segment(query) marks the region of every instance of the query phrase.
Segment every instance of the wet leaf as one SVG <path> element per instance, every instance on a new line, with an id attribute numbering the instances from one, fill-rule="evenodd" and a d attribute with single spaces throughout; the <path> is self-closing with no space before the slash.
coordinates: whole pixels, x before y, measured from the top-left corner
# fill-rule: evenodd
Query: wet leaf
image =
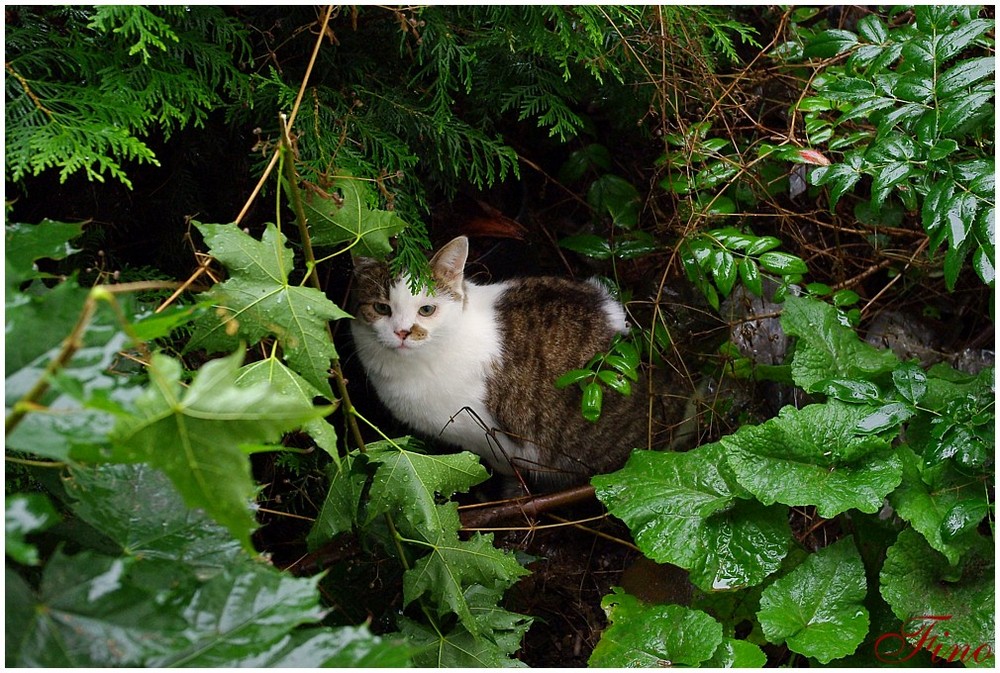
<path id="1" fill-rule="evenodd" d="M 308 184 L 302 191 L 302 201 L 308 220 L 313 245 L 319 247 L 327 246 L 336 247 L 348 244 L 354 254 L 368 257 L 383 258 L 392 252 L 390 238 L 402 232 L 407 224 L 394 212 L 377 208 L 370 188 L 366 182 L 342 172 L 324 190 Z"/>
<path id="2" fill-rule="evenodd" d="M 151 383 L 136 402 L 135 415 L 119 419 L 113 435 L 114 447 L 104 459 L 114 462 L 145 462 L 164 471 L 170 478 L 188 506 L 202 508 L 226 528 L 249 549 L 249 532 L 256 523 L 249 506 L 256 489 L 250 473 L 249 463 L 240 444 L 276 441 L 285 432 L 326 414 L 327 409 L 279 395 L 268 385 L 240 389 L 234 384 L 243 354 L 238 352 L 230 356 L 209 362 L 201 368 L 188 388 L 182 387 L 180 362 L 160 354 L 154 355 L 148 370 Z"/>
<path id="3" fill-rule="evenodd" d="M 333 397 L 328 378 L 328 370 L 337 353 L 327 329 L 328 321 L 350 317 L 316 289 L 290 284 L 289 275 L 293 268 L 293 251 L 286 246 L 284 238 L 273 225 L 267 225 L 262 240 L 257 241 L 235 226 L 195 223 L 209 245 L 212 255 L 226 266 L 231 277 L 198 297 L 211 300 L 222 320 L 214 316 L 199 322 L 185 352 L 204 348 L 214 352 L 233 350 L 239 336 L 254 344 L 270 335 L 277 338 L 289 366 L 329 398 Z"/>
<path id="4" fill-rule="evenodd" d="M 19 493 L 5 497 L 5 554 L 17 562 L 26 565 L 38 565 L 39 558 L 37 548 L 26 540 L 27 535 L 45 530 L 58 522 L 59 516 L 46 495 L 39 493 Z"/>
<path id="5" fill-rule="evenodd" d="M 639 600 L 616 587 L 613 594 L 603 597 L 602 606 L 608 614 L 610 625 L 603 633 L 588 662 L 588 666 L 594 668 L 640 668 L 678 666 L 695 666 L 710 659 L 723 640 L 722 625 L 705 613 L 676 605 L 644 605 Z"/>
<path id="6" fill-rule="evenodd" d="M 777 580 L 763 590 L 758 618 L 768 641 L 777 644 L 786 644 L 790 650 L 816 659 L 823 664 L 848 655 L 855 651 L 867 634 L 869 623 L 868 612 L 864 606 L 867 584 L 864 567 L 852 539 L 848 537 L 811 554 L 806 561 L 786 576 Z"/>
<path id="7" fill-rule="evenodd" d="M 622 470 L 592 479 L 599 498 L 613 514 L 628 525 L 638 546 L 651 559 L 660 563 L 670 563 L 691 571 L 691 581 L 708 592 L 757 585 L 778 568 L 788 549 L 789 533 L 785 508 L 767 507 L 746 498 L 746 493 L 723 474 L 725 460 L 721 444 L 709 444 L 685 453 L 635 451 Z"/>
<path id="8" fill-rule="evenodd" d="M 609 241 L 605 238 L 592 234 L 579 234 L 566 237 L 559 241 L 559 245 L 564 248 L 591 258 L 599 260 L 610 259 L 612 255 Z"/>
<path id="9" fill-rule="evenodd" d="M 69 243 L 83 233 L 83 225 L 76 223 L 66 223 L 46 219 L 37 224 L 10 223 L 5 226 L 5 241 L 6 283 L 8 287 L 15 287 L 28 279 L 42 277 L 46 275 L 39 272 L 34 262 L 40 259 L 61 260 L 79 251 Z"/>
<path id="10" fill-rule="evenodd" d="M 807 43 L 804 54 L 808 58 L 827 58 L 835 56 L 848 50 L 856 44 L 858 40 L 856 34 L 845 30 L 832 29 L 820 32 Z"/>

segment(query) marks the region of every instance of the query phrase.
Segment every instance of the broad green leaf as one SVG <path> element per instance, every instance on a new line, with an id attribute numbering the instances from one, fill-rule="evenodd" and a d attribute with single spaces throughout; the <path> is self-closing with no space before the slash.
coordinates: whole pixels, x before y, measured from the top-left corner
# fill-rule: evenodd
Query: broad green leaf
<path id="1" fill-rule="evenodd" d="M 899 98 L 905 101 L 923 103 L 929 99 L 934 95 L 934 79 L 930 76 L 922 74 L 911 74 L 899 78 L 893 87 L 893 93 Z M 886 120 L 886 123 L 893 123 L 894 120 Z"/>
<path id="2" fill-rule="evenodd" d="M 899 634 L 888 634 L 876 644 L 883 652 L 909 651 L 915 646 L 928 648 L 944 660 L 954 652 L 954 660 L 963 659 L 967 665 L 995 666 L 995 659 L 983 656 L 982 643 L 995 652 L 995 561 L 992 541 L 979 537 L 970 551 L 964 555 L 956 567 L 928 546 L 924 538 L 911 529 L 904 529 L 888 552 L 880 574 L 881 594 L 902 624 Z"/>
<path id="3" fill-rule="evenodd" d="M 630 182 L 616 175 L 610 174 L 605 174 L 593 182 L 588 190 L 587 201 L 598 213 L 606 213 L 610 215 L 614 224 L 626 229 L 633 229 L 637 226 L 641 199 L 637 190 Z"/>
<path id="4" fill-rule="evenodd" d="M 928 153 L 928 159 L 932 161 L 937 161 L 946 157 L 959 149 L 958 143 L 954 140 L 949 138 L 945 138 L 938 141 Z"/>
<path id="5" fill-rule="evenodd" d="M 610 259 L 612 255 L 609 241 L 604 237 L 599 236 L 592 234 L 579 234 L 566 237 L 559 241 L 559 246 L 588 257 L 599 260 Z"/>
<path id="6" fill-rule="evenodd" d="M 675 666 L 695 666 L 710 659 L 723 641 L 722 625 L 705 613 L 676 605 L 658 605 L 648 606 L 616 587 L 613 593 L 603 597 L 602 606 L 607 613 L 610 624 L 603 633 L 588 662 L 590 668 L 640 668 Z"/>
<path id="7" fill-rule="evenodd" d="M 372 192 L 365 181 L 349 175 L 340 174 L 325 190 L 310 184 L 302 191 L 302 201 L 308 220 L 313 245 L 336 247 L 347 243 L 355 254 L 368 257 L 383 258 L 392 252 L 390 238 L 402 232 L 407 224 L 394 212 L 376 208 Z"/>
<path id="8" fill-rule="evenodd" d="M 213 256 L 227 266 L 231 277 L 200 297 L 212 300 L 220 319 L 200 321 L 185 350 L 207 349 L 215 351 L 227 351 L 235 347 L 237 334 L 253 344 L 270 335 L 275 336 L 282 348 L 284 357 L 289 366 L 329 398 L 333 396 L 328 380 L 328 370 L 337 353 L 328 331 L 327 321 L 350 317 L 316 289 L 290 284 L 289 275 L 293 269 L 293 253 L 285 244 L 285 239 L 272 224 L 267 225 L 261 241 L 254 239 L 235 226 L 198 223 Z"/>
<path id="9" fill-rule="evenodd" d="M 179 594 L 190 592 L 194 581 L 186 569 L 178 568 L 169 575 L 163 565 L 147 564 L 160 570 L 159 575 L 147 574 L 140 578 L 136 577 L 137 559 L 105 557 L 91 552 L 81 552 L 71 557 L 57 550 L 45 568 L 37 595 L 30 590 L 19 599 L 27 604 L 27 618 L 6 624 L 8 649 L 5 654 L 7 665 L 23 667 L 81 667 L 144 666 L 153 658 L 180 646 L 183 640 L 178 636 L 187 625 L 176 605 L 168 602 Z"/>
<path id="10" fill-rule="evenodd" d="M 918 366 L 912 363 L 903 363 L 901 366 L 893 371 L 892 376 L 893 382 L 898 392 L 908 401 L 915 404 L 923 398 L 927 391 L 927 374 Z"/>
<path id="11" fill-rule="evenodd" d="M 450 531 L 450 517 L 443 523 L 439 497 L 447 499 L 457 492 L 463 492 L 487 479 L 488 474 L 476 455 L 468 452 L 434 455 L 415 452 L 407 449 L 408 440 L 398 440 L 396 447 L 386 441 L 370 444 L 366 452 L 368 459 L 377 465 L 367 504 L 367 523 L 387 512 L 397 518 L 400 514 L 404 520 L 395 522 L 397 526 L 409 524 L 402 532 L 407 536 L 420 537 L 428 542 L 434 542 Z"/>
<path id="12" fill-rule="evenodd" d="M 864 566 L 852 539 L 848 537 L 811 554 L 807 560 L 786 576 L 777 580 L 763 590 L 758 617 L 768 641 L 777 644 L 786 644 L 790 650 L 816 659 L 823 664 L 848 655 L 855 651 L 868 632 L 868 612 L 864 606 L 867 584 Z"/>
<path id="13" fill-rule="evenodd" d="M 950 542 L 976 529 L 988 515 L 990 507 L 985 498 L 976 498 L 968 500 L 964 500 L 957 503 L 946 513 L 941 525 L 941 536 L 943 540 Z"/>
<path id="14" fill-rule="evenodd" d="M 765 236 L 759 238 L 748 246 L 746 253 L 748 256 L 755 257 L 781 246 L 781 240 L 772 236 Z"/>
<path id="15" fill-rule="evenodd" d="M 65 223 L 46 219 L 37 224 L 12 223 L 5 226 L 5 242 L 6 284 L 8 288 L 14 288 L 25 280 L 42 277 L 34 262 L 40 259 L 61 260 L 79 251 L 70 245 L 70 241 L 80 236 L 83 231 L 83 225 L 76 223 Z"/>
<path id="16" fill-rule="evenodd" d="M 992 287 L 995 281 L 995 268 L 986 249 L 982 248 L 977 248 L 973 253 L 973 268 L 985 284 Z"/>
<path id="17" fill-rule="evenodd" d="M 113 436 L 114 447 L 105 458 L 113 462 L 145 462 L 164 471 L 170 478 L 188 506 L 202 508 L 226 528 L 249 549 L 249 534 L 255 522 L 249 506 L 255 491 L 248 460 L 239 445 L 277 441 L 283 433 L 327 413 L 327 409 L 279 395 L 269 386 L 264 385 L 241 389 L 234 384 L 243 355 L 238 352 L 230 356 L 212 361 L 203 366 L 187 389 L 181 385 L 181 363 L 161 354 L 154 355 L 148 370 L 151 384 L 137 401 L 134 416 L 120 419 Z"/>
<path id="18" fill-rule="evenodd" d="M 966 60 L 959 63 L 946 71 L 937 78 L 936 91 L 938 97 L 945 98 L 953 94 L 958 93 L 970 86 L 994 73 L 996 66 L 994 57 L 984 57 Z"/>
<path id="19" fill-rule="evenodd" d="M 718 669 L 725 668 L 763 668 L 767 662 L 767 656 L 758 645 L 747 641 L 725 637 L 711 658 L 703 663 L 702 667 Z"/>
<path id="20" fill-rule="evenodd" d="M 748 256 L 741 261 L 738 268 L 741 282 L 751 293 L 758 297 L 762 296 L 763 290 L 762 281 L 757 263 L 752 258 Z"/>
<path id="21" fill-rule="evenodd" d="M 206 581 L 186 600 L 178 614 L 188 626 L 182 632 L 184 645 L 149 660 L 147 665 L 153 667 L 229 667 L 258 653 L 269 653 L 275 645 L 284 642 L 297 625 L 319 622 L 326 612 L 319 604 L 319 592 L 315 589 L 320 577 L 298 578 L 261 563 L 246 561 Z M 314 661 L 307 665 L 317 666 L 320 662 Z"/>
<path id="22" fill-rule="evenodd" d="M 946 233 L 943 226 L 945 219 L 944 213 L 952 203 L 957 185 L 955 181 L 949 178 L 943 178 L 932 185 L 925 198 L 921 210 L 921 219 L 924 230 L 932 236 L 931 250 L 935 250 Z M 940 231 L 940 236 L 935 235 L 936 231 Z"/>
<path id="23" fill-rule="evenodd" d="M 326 497 L 307 538 L 307 543 L 310 550 L 314 550 L 338 535 L 351 530 L 359 521 L 363 490 L 373 471 L 365 468 L 368 464 L 367 457 L 357 450 L 350 454 L 328 468 L 329 484 Z"/>
<path id="24" fill-rule="evenodd" d="M 284 396 L 293 398 L 310 405 L 315 398 L 324 396 L 322 392 L 281 362 L 272 353 L 272 356 L 242 367 L 236 379 L 236 384 L 240 387 L 251 387 L 255 385 L 266 384 L 271 386 Z M 339 450 L 337 444 L 337 433 L 335 427 L 323 418 L 316 418 L 305 423 L 302 429 L 309 434 L 319 447 L 328 453 L 335 462 L 339 460 Z"/>
<path id="25" fill-rule="evenodd" d="M 349 626 L 334 628 L 314 628 L 294 630 L 288 636 L 274 643 L 268 650 L 261 652 L 256 651 L 243 653 L 234 650 L 234 657 L 228 659 L 224 665 L 232 667 L 262 669 L 269 668 L 396 668 L 409 666 L 412 647 L 402 641 L 372 634 L 367 625 L 357 627 Z"/>
<path id="26" fill-rule="evenodd" d="M 31 380 L 15 387 L 25 393 L 36 380 L 63 341 L 72 331 L 82 313 L 89 291 L 80 287 L 74 278 L 60 283 L 50 290 L 39 293 L 8 290 L 6 294 L 5 329 L 5 376 L 9 384 L 5 394 L 9 406 L 18 396 L 9 389 L 10 383 L 21 370 L 32 365 L 32 370 L 21 374 Z"/>
<path id="27" fill-rule="evenodd" d="M 475 621 L 482 629 L 481 635 L 474 635 L 461 621 L 445 634 L 403 616 L 399 619 L 401 630 L 410 645 L 422 648 L 413 657 L 414 664 L 421 667 L 477 668 L 520 667 L 524 665 L 512 656 L 520 648 L 522 638 L 532 622 L 531 618 L 507 611 L 498 606 L 503 592 L 479 586 L 472 586 L 466 592 L 465 597 Z"/>
<path id="28" fill-rule="evenodd" d="M 900 402 L 889 402 L 872 411 L 858 423 L 858 432 L 869 434 L 885 432 L 897 428 L 904 422 L 913 416 L 915 412 L 911 405 Z"/>
<path id="29" fill-rule="evenodd" d="M 782 326 L 787 334 L 799 337 L 792 363 L 792 372 L 795 383 L 812 393 L 818 383 L 831 378 L 854 379 L 867 379 L 893 371 L 898 365 L 898 360 L 891 351 L 877 349 L 861 340 L 851 327 L 846 324 L 835 307 L 816 300 L 789 296 L 785 301 L 781 321 Z"/>
<path id="30" fill-rule="evenodd" d="M 731 451 L 726 455 L 739 484 L 766 505 L 778 502 L 792 506 L 815 505 L 820 516 L 829 518 L 853 508 L 869 513 L 877 512 L 881 508 L 884 497 L 900 483 L 902 469 L 899 458 L 889 450 L 888 442 L 876 436 L 858 436 L 857 424 L 872 411 L 870 407 L 831 400 L 825 404 L 813 404 L 800 409 L 785 406 L 778 416 L 758 426 L 744 425 L 739 431 L 720 440 Z"/>
<path id="31" fill-rule="evenodd" d="M 26 565 L 38 565 L 39 559 L 37 548 L 25 539 L 28 534 L 43 531 L 59 521 L 59 516 L 46 495 L 39 493 L 18 493 L 5 497 L 5 554 L 17 562 Z"/>
<path id="32" fill-rule="evenodd" d="M 489 589 L 506 589 L 520 577 L 530 573 L 517 562 L 512 553 L 502 551 L 493 546 L 493 536 L 476 533 L 468 540 L 459 540 L 456 532 L 458 527 L 457 504 L 453 502 L 438 507 L 454 515 L 447 517 L 455 524 L 451 531 L 443 533 L 437 540 L 428 542 L 430 552 L 416 561 L 403 577 L 403 597 L 405 606 L 427 594 L 437 607 L 438 617 L 450 611 L 456 614 L 466 630 L 474 636 L 479 637 L 490 633 L 491 624 L 488 619 L 479 620 L 483 615 L 474 611 L 476 605 L 468 599 L 468 586 L 481 585 Z"/>
<path id="33" fill-rule="evenodd" d="M 808 58 L 827 58 L 835 56 L 848 50 L 858 43 L 857 35 L 849 31 L 832 29 L 820 32 L 806 44 L 804 55 Z"/>
<path id="34" fill-rule="evenodd" d="M 599 475 L 592 480 L 599 498 L 613 515 L 623 520 L 629 527 L 637 544 L 646 556 L 660 563 L 670 563 L 689 570 L 692 582 L 707 591 L 739 588 L 758 584 L 778 568 L 788 549 L 789 535 L 786 509 L 779 507 L 767 508 L 752 500 L 723 473 L 725 462 L 722 445 L 715 443 L 682 453 L 647 451 L 634 451 L 624 469 L 608 475 Z"/>
<path id="35" fill-rule="evenodd" d="M 75 500 L 71 507 L 76 514 L 119 545 L 126 556 L 183 561 L 188 567 L 206 575 L 220 571 L 233 564 L 243 553 L 238 541 L 224 528 L 207 517 L 204 512 L 187 507 L 164 473 L 145 464 L 125 465 L 109 465 L 90 467 L 74 467 L 64 482 L 68 495 Z"/>

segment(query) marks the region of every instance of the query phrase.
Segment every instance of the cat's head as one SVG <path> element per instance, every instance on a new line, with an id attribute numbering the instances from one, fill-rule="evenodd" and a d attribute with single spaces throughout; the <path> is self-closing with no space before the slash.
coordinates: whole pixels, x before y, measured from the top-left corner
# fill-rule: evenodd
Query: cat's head
<path id="1" fill-rule="evenodd" d="M 468 239 L 463 236 L 454 239 L 440 249 L 429 261 L 433 288 L 422 287 L 415 295 L 410 289 L 410 279 L 407 275 L 393 277 L 386 262 L 365 258 L 355 258 L 355 290 L 357 329 L 367 328 L 381 346 L 405 355 L 425 347 L 448 332 L 463 309 L 465 297 L 464 282 L 464 268 L 468 253 Z"/>

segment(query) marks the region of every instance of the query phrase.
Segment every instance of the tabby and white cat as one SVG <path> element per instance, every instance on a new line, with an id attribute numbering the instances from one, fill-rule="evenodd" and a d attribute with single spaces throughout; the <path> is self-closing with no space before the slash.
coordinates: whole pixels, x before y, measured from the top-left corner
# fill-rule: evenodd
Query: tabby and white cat
<path id="1" fill-rule="evenodd" d="M 357 353 L 378 396 L 395 416 L 421 434 L 479 454 L 499 473 L 519 475 L 532 486 L 544 488 L 580 482 L 590 475 L 619 468 L 633 448 L 646 446 L 649 415 L 662 419 L 683 412 L 683 403 L 657 396 L 651 406 L 644 379 L 633 387 L 633 395 L 605 394 L 602 416 L 595 425 L 581 417 L 581 392 L 577 386 L 557 390 L 553 382 L 567 371 L 582 367 L 595 353 L 606 350 L 615 336 L 628 330 L 624 309 L 599 283 L 538 276 L 479 286 L 465 279 L 464 270 L 469 248 L 467 238 L 459 236 L 441 248 L 429 262 L 435 288 L 412 294 L 407 277 L 392 277 L 386 263 L 364 258 L 355 259 L 357 319 L 351 325 Z"/>

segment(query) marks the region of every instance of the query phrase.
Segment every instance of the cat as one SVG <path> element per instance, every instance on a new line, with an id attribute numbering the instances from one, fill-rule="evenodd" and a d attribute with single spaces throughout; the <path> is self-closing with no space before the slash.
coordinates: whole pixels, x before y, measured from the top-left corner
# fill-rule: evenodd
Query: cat
<path id="1" fill-rule="evenodd" d="M 576 384 L 559 390 L 554 381 L 567 371 L 583 367 L 595 353 L 607 350 L 615 336 L 629 332 L 624 307 L 597 280 L 579 281 L 554 277 L 530 277 L 480 285 L 466 279 L 464 269 L 469 251 L 468 239 L 461 235 L 440 248 L 429 261 L 433 288 L 411 293 L 408 276 L 392 277 L 387 263 L 366 258 L 355 259 L 355 320 L 350 324 L 356 351 L 373 388 L 392 414 L 418 433 L 478 454 L 496 471 L 541 490 L 572 485 L 621 466 L 633 449 L 647 446 L 648 418 L 662 420 L 682 414 L 683 400 L 661 394 L 649 399 L 645 377 L 635 384 L 630 397 L 608 390 L 598 423 L 585 420 L 581 413 L 581 390 Z"/>

